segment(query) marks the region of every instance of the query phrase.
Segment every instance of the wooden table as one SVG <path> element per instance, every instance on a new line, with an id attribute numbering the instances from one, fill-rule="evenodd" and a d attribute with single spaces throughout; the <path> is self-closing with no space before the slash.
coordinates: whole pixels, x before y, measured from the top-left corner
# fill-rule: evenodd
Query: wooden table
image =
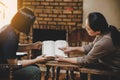
<path id="1" fill-rule="evenodd" d="M 74 80 L 74 72 L 73 71 L 77 69 L 78 71 L 79 69 L 78 70 L 79 66 L 72 64 L 63 62 L 53 61 L 47 61 L 47 62 L 43 64 L 39 64 L 39 66 L 46 66 L 46 70 L 47 68 L 45 76 L 45 80 L 48 80 L 49 76 L 49 71 L 51 67 L 52 69 L 52 80 L 59 80 L 59 76 L 61 68 L 62 70 L 66 70 L 66 80 L 70 80 L 70 79 L 68 79 L 71 78 L 71 80 L 73 80 Z M 69 72 L 70 70 L 70 77 L 69 77 L 69 73 L 68 75 Z M 55 74 L 55 69 L 56 71 L 56 77 Z"/>
<path id="2" fill-rule="evenodd" d="M 52 69 L 52 80 L 59 80 L 59 76 L 61 68 L 62 70 L 66 70 L 66 79 L 64 80 L 75 80 L 74 77 L 74 71 L 76 71 L 80 73 L 80 77 L 81 75 L 81 73 L 86 73 L 87 74 L 86 78 L 87 76 L 87 80 L 92 80 L 91 75 L 94 75 L 92 74 L 97 75 L 104 75 L 110 80 L 113 78 L 111 77 L 116 77 L 120 78 L 119 74 L 120 76 L 120 72 L 114 72 L 111 70 L 106 70 L 96 69 L 92 68 L 94 69 L 91 68 L 81 67 L 77 65 L 72 64 L 63 62 L 51 61 L 47 61 L 47 62 L 43 64 L 39 64 L 40 66 L 44 66 L 45 67 L 46 65 L 47 70 L 46 71 L 45 80 L 48 80 L 49 76 L 49 71 L 51 67 Z M 70 77 L 68 74 L 70 70 Z M 56 71 L 56 77 L 55 74 L 55 69 Z"/>

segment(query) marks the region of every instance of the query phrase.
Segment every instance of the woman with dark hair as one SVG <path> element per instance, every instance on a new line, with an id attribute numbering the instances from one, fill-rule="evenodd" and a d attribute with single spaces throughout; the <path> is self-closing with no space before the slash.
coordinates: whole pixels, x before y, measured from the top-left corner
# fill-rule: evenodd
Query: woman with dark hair
<path id="1" fill-rule="evenodd" d="M 84 56 L 72 58 L 64 58 L 59 56 L 55 59 L 58 61 L 69 62 L 69 63 L 78 64 L 81 66 L 92 68 L 105 69 L 112 69 L 114 71 L 120 71 L 120 33 L 117 29 L 117 28 L 113 26 L 108 24 L 105 18 L 101 13 L 97 12 L 93 12 L 89 14 L 86 20 L 85 26 L 86 24 L 86 30 L 90 36 L 96 36 L 93 42 L 87 45 L 85 45 L 81 47 L 71 47 L 59 48 L 62 50 L 66 53 L 73 52 L 81 52 L 85 54 Z"/>
<path id="2" fill-rule="evenodd" d="M 19 51 L 23 51 L 27 50 L 25 51 L 32 49 L 41 49 L 42 43 L 43 42 L 39 42 L 39 41 L 35 43 L 31 44 L 25 44 L 19 45 L 19 36 L 21 32 L 27 35 L 29 34 L 30 30 L 30 28 L 33 24 L 35 20 L 35 16 L 31 9 L 24 7 L 26 8 L 22 8 L 19 10 L 18 11 L 12 19 L 10 24 L 4 26 L 0 31 L 0 64 L 18 64 L 22 66 L 23 67 L 13 72 L 14 80 L 40 80 L 40 71 L 39 67 L 35 66 L 34 63 L 39 62 L 43 62 L 47 59 L 45 57 L 41 56 L 36 57 L 35 59 L 23 60 L 17 60 L 16 52 Z M 0 69 L 0 77 L 5 76 L 7 75 L 5 72 L 5 75 L 4 74 L 3 70 Z"/>

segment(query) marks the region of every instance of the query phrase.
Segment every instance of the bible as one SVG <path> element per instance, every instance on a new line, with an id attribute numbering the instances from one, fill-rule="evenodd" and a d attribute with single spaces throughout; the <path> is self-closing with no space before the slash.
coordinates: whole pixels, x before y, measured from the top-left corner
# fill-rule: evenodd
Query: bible
<path id="1" fill-rule="evenodd" d="M 67 55 L 61 50 L 58 48 L 67 47 L 68 46 L 68 42 L 64 40 L 57 40 L 55 41 L 49 40 L 45 41 L 43 41 L 42 50 L 42 54 L 46 56 L 44 57 L 53 58 L 56 56 L 60 56 L 67 57 Z"/>

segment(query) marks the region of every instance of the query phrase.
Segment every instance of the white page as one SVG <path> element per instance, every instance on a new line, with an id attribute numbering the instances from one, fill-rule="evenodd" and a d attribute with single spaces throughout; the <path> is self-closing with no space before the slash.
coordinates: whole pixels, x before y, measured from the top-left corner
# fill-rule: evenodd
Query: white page
<path id="1" fill-rule="evenodd" d="M 54 41 L 43 41 L 42 51 L 42 55 L 43 54 L 47 57 L 52 57 L 50 56 L 54 57 L 55 55 L 54 45 Z"/>
<path id="2" fill-rule="evenodd" d="M 68 46 L 68 43 L 64 40 L 57 40 L 55 43 L 55 55 L 67 57 L 67 55 L 65 55 L 65 54 L 62 50 L 58 49 L 60 48 Z"/>

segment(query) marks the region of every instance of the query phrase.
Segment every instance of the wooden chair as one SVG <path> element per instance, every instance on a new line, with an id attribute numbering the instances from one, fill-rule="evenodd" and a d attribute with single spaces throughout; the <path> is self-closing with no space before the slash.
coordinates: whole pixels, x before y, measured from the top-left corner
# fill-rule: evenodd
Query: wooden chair
<path id="1" fill-rule="evenodd" d="M 6 72 L 10 73 L 4 77 L 1 78 L 0 76 L 0 80 L 13 80 L 13 71 L 20 68 L 21 66 L 20 65 L 8 64 L 0 64 L 0 70 L 3 70 L 1 71 L 8 73 Z"/>
<path id="2" fill-rule="evenodd" d="M 111 70 L 101 70 L 97 69 L 85 68 L 79 68 L 80 74 L 82 73 L 86 73 L 87 75 L 87 80 L 92 80 L 91 76 L 94 74 L 95 75 L 102 75 L 106 76 L 107 80 L 112 80 L 112 77 L 116 77 L 120 78 L 120 72 L 115 72 Z"/>

